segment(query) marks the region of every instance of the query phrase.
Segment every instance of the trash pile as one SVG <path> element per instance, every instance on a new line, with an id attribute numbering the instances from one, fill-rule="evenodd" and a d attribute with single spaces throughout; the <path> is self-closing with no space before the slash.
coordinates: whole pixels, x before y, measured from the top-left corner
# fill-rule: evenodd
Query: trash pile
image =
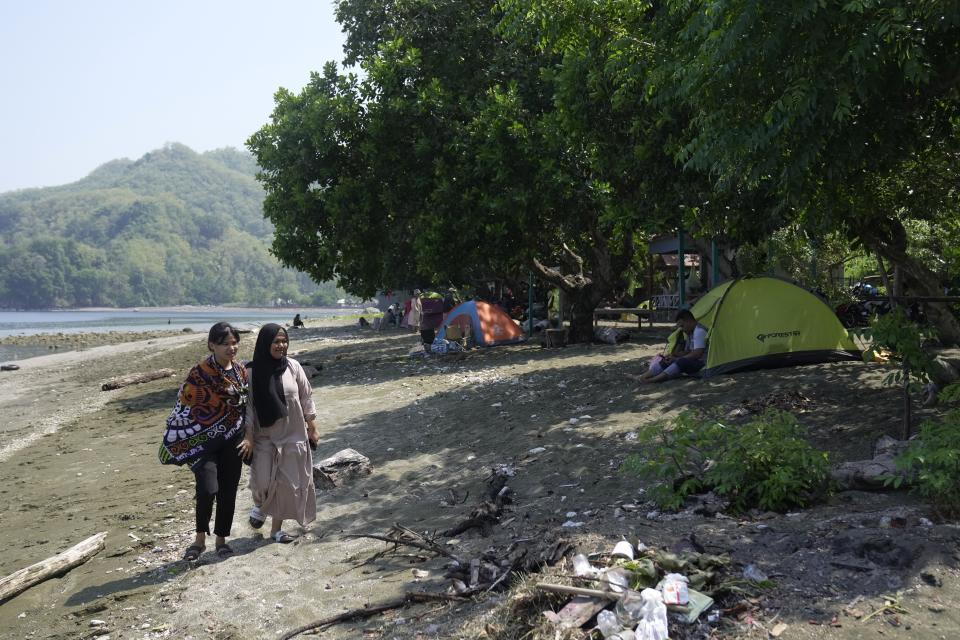
<path id="1" fill-rule="evenodd" d="M 536 585 L 538 590 L 575 596 L 559 612 L 547 611 L 543 615 L 560 629 L 571 629 L 584 626 L 595 619 L 595 628 L 607 640 L 665 640 L 678 637 L 678 633 L 670 634 L 669 624 L 694 625 L 715 602 L 709 593 L 719 586 L 720 571 L 729 564 L 728 558 L 706 554 L 675 554 L 651 549 L 639 542 L 636 547 L 627 540 L 619 541 L 609 554 L 595 554 L 591 556 L 604 566 L 595 566 L 587 556 L 578 554 L 572 557 L 573 580 L 587 587 L 542 583 Z"/>

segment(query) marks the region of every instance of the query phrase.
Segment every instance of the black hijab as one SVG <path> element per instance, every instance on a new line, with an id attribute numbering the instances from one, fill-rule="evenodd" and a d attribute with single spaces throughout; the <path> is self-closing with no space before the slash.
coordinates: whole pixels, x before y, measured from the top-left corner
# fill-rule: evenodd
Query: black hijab
<path id="1" fill-rule="evenodd" d="M 288 415 L 285 395 L 283 390 L 282 375 L 288 365 L 287 358 L 275 359 L 271 354 L 271 345 L 280 331 L 286 331 L 279 325 L 272 322 L 263 326 L 259 332 L 252 362 L 247 365 L 254 368 L 255 372 L 252 381 L 252 396 L 259 423 L 262 428 L 270 427 L 280 418 Z"/>

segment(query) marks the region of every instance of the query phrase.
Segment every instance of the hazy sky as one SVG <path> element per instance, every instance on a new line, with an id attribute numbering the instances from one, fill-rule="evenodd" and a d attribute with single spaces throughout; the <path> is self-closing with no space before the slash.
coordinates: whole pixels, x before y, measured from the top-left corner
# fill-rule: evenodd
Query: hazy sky
<path id="1" fill-rule="evenodd" d="M 164 0 L 160 2 L 133 0 L 0 0 L 0 191 L 61 184 L 78 180 L 106 161 L 122 157 L 137 158 L 167 142 L 181 142 L 199 152 L 226 146 L 242 147 L 247 137 L 268 121 L 277 87 L 299 90 L 327 60 L 341 61 L 344 37 L 333 17 L 333 0 Z"/>

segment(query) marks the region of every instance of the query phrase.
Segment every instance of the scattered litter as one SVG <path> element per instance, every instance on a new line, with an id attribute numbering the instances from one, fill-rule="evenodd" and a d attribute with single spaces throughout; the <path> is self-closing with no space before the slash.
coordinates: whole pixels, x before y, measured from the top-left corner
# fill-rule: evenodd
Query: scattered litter
<path id="1" fill-rule="evenodd" d="M 580 527 L 585 525 L 585 523 L 581 521 L 566 520 L 561 526 L 565 528 L 575 528 Z"/>
<path id="2" fill-rule="evenodd" d="M 660 588 L 664 603 L 668 604 L 685 605 L 689 603 L 688 580 L 684 575 L 673 573 L 665 575 Z"/>
<path id="3" fill-rule="evenodd" d="M 755 582 L 763 582 L 768 580 L 768 576 L 753 564 L 748 564 L 743 571 L 743 577 L 748 580 Z"/>
<path id="4" fill-rule="evenodd" d="M 611 557 L 617 557 L 624 558 L 628 560 L 633 560 L 635 556 L 633 546 L 629 541 L 623 540 L 615 545 L 611 553 Z"/>
<path id="5" fill-rule="evenodd" d="M 582 577 L 597 577 L 599 574 L 599 570 L 592 566 L 586 556 L 582 554 L 577 554 L 571 559 L 575 575 Z"/>
<path id="6" fill-rule="evenodd" d="M 527 452 L 532 455 L 536 455 L 542 453 L 546 451 L 546 447 L 538 447 L 531 449 Z"/>

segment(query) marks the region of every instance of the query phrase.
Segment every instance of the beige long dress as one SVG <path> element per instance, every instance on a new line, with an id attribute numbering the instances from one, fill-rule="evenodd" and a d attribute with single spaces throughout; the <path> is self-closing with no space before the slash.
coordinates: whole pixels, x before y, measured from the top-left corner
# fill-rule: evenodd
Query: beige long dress
<path id="1" fill-rule="evenodd" d="M 422 303 L 420 297 L 417 296 L 412 299 L 410 314 L 408 320 L 408 327 L 412 328 L 415 331 L 419 331 L 422 317 Z"/>
<path id="2" fill-rule="evenodd" d="M 278 519 L 294 519 L 302 526 L 316 519 L 316 495 L 312 472 L 312 456 L 307 435 L 306 421 L 315 417 L 315 406 L 312 397 L 312 387 L 300 364 L 288 357 L 289 365 L 282 375 L 282 379 L 288 414 L 266 429 L 259 425 L 253 401 L 247 403 L 246 427 L 248 435 L 253 433 L 253 451 L 249 486 L 255 503 L 265 515 Z M 249 371 L 250 385 L 258 373 L 254 367 Z"/>

